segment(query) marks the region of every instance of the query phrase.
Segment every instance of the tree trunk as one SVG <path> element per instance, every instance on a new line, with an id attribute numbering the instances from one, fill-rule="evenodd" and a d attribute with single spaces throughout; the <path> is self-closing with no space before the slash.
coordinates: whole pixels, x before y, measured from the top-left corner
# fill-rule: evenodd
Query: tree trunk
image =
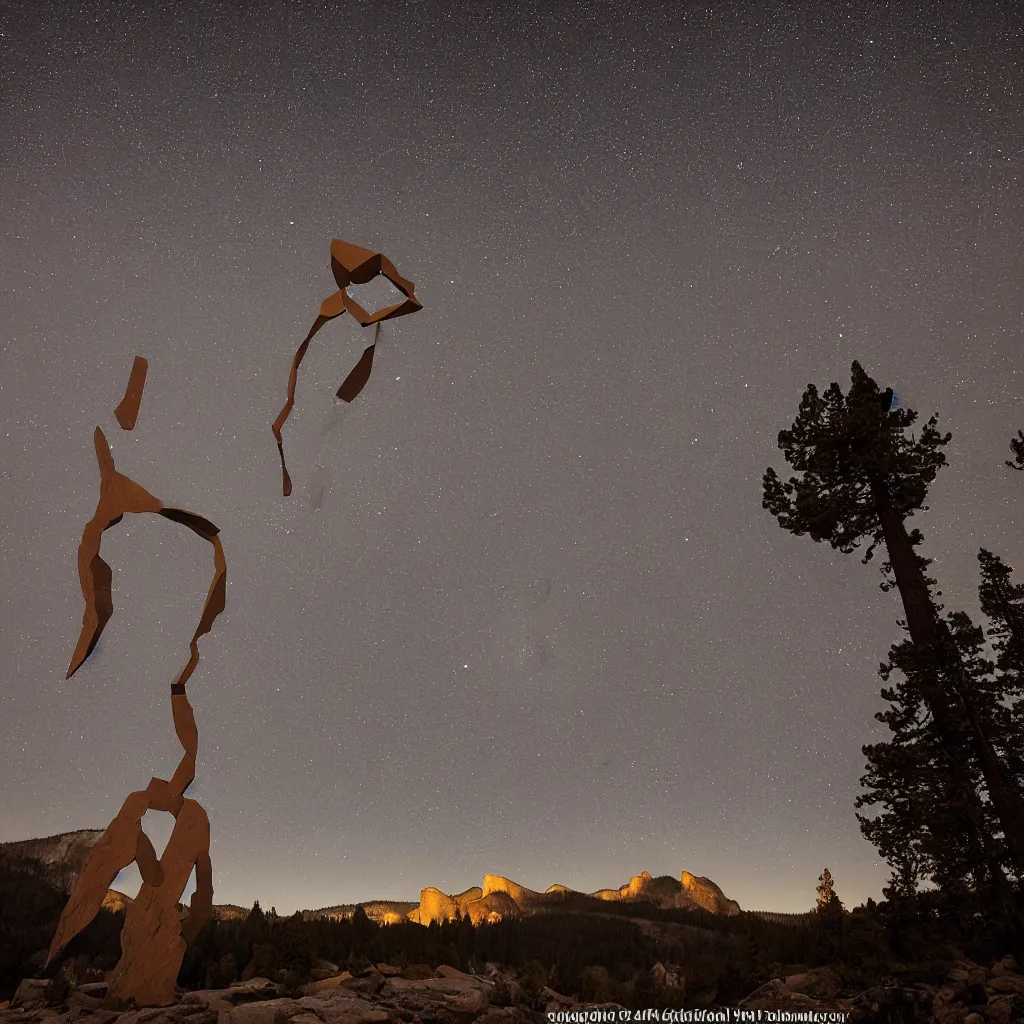
<path id="1" fill-rule="evenodd" d="M 964 671 L 959 652 L 947 627 L 940 621 L 901 515 L 891 508 L 884 485 L 872 484 L 891 566 L 904 605 L 908 630 L 915 645 L 927 660 L 920 694 L 932 713 L 939 735 L 965 784 L 969 776 L 965 752 L 960 749 L 955 719 L 962 716 L 969 725 L 968 734 L 991 800 L 1004 834 L 1014 872 L 1018 878 L 1024 878 L 1024 799 L 1014 786 L 1008 784 L 973 702 L 966 692 Z M 973 818 L 981 810 L 978 795 L 966 784 L 963 791 Z M 978 824 L 984 827 L 979 814 Z"/>

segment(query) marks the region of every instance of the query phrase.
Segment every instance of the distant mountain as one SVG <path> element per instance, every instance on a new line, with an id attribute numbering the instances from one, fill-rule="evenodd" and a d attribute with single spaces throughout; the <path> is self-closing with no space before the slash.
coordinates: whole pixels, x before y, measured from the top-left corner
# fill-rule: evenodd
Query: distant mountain
<path id="1" fill-rule="evenodd" d="M 33 860 L 41 865 L 47 878 L 60 889 L 69 893 L 75 883 L 95 845 L 104 834 L 104 830 L 80 830 L 48 837 L 4 843 L 0 843 L 0 852 L 14 857 Z"/>
<path id="2" fill-rule="evenodd" d="M 719 887 L 709 879 L 683 871 L 679 880 L 671 876 L 654 877 L 646 870 L 621 887 L 584 893 L 559 884 L 552 885 L 544 893 L 531 890 L 503 876 L 485 875 L 482 886 L 474 886 L 458 894 L 447 894 L 434 887 L 427 887 L 421 891 L 419 904 L 394 901 L 376 901 L 360 905 L 368 917 L 381 923 L 395 923 L 404 919 L 424 924 L 467 916 L 476 924 L 553 910 L 593 909 L 602 902 L 645 904 L 661 908 L 701 909 L 717 915 L 734 916 L 741 912 L 738 902 L 727 898 Z M 352 917 L 356 904 L 302 912 L 305 919 Z"/>
<path id="3" fill-rule="evenodd" d="M 733 916 L 740 913 L 739 903 L 726 897 L 721 888 L 708 878 L 695 876 L 684 870 L 678 879 L 669 875 L 655 877 L 645 870 L 620 887 L 585 894 L 556 883 L 543 892 L 535 892 L 501 875 L 485 875 L 482 884 L 453 895 L 430 886 L 421 890 L 419 902 L 378 900 L 302 911 L 303 919 L 352 917 L 359 906 L 370 919 L 384 924 L 407 920 L 424 924 L 468 915 L 476 924 L 552 910 L 592 909 L 601 902 L 645 904 L 661 908 L 692 909 L 699 908 L 716 915 Z M 39 862 L 47 878 L 63 891 L 70 892 L 103 830 L 81 830 L 48 837 L 0 844 L 0 853 Z M 248 908 L 232 905 L 214 905 L 214 916 L 222 920 L 243 918 L 249 914 Z M 113 910 L 123 909 L 133 901 L 117 890 L 109 890 L 103 905 Z"/>
<path id="4" fill-rule="evenodd" d="M 393 924 L 405 920 L 412 911 L 420 906 L 415 901 L 388 901 L 378 900 L 357 904 L 347 904 L 312 910 L 305 910 L 300 913 L 304 920 L 327 919 L 347 919 L 353 916 L 357 908 L 361 908 L 371 920 L 385 924 Z"/>

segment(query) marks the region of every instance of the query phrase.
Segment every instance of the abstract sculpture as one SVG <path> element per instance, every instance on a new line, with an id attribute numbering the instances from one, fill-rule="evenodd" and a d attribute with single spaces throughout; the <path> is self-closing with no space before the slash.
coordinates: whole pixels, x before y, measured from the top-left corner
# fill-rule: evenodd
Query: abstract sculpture
<path id="1" fill-rule="evenodd" d="M 148 362 L 144 357 L 136 356 L 134 361 L 125 393 L 121 403 L 115 410 L 115 416 L 122 428 L 127 431 L 132 430 L 135 426 L 142 398 L 148 367 Z"/>
<path id="2" fill-rule="evenodd" d="M 347 311 L 363 326 L 378 324 L 374 342 L 365 349 L 360 359 L 338 390 L 337 396 L 346 402 L 352 402 L 365 386 L 371 371 L 380 322 L 415 312 L 423 307 L 414 296 L 414 283 L 401 277 L 389 259 L 381 254 L 335 238 L 331 244 L 331 266 L 339 290 L 323 301 L 315 322 L 294 356 L 289 376 L 287 400 L 272 427 L 279 449 L 283 475 L 283 496 L 289 496 L 293 490 L 285 462 L 281 429 L 293 408 L 298 369 L 311 340 L 324 324 Z M 364 284 L 381 274 L 403 293 L 405 300 L 370 314 L 346 292 L 349 284 Z"/>
<path id="3" fill-rule="evenodd" d="M 214 573 L 198 626 L 190 642 L 190 658 L 170 687 L 174 728 L 185 753 L 169 781 L 152 777 L 146 789 L 131 793 L 92 851 L 62 913 L 48 953 L 47 964 L 94 918 L 118 872 L 135 861 L 143 880 L 139 893 L 127 908 L 121 939 L 122 957 L 108 977 L 107 1007 L 168 1005 L 174 1001 L 175 984 L 187 944 L 193 941 L 212 913 L 212 869 L 209 853 L 210 829 L 207 814 L 198 802 L 183 795 L 195 776 L 199 740 L 194 715 L 186 695 L 186 685 L 199 661 L 198 640 L 207 633 L 226 604 L 226 563 L 216 525 L 187 510 L 167 506 L 129 478 L 117 472 L 105 435 L 98 426 L 93 439 L 101 476 L 100 497 L 94 516 L 84 529 L 78 555 L 79 575 L 85 606 L 82 628 L 66 675 L 69 680 L 91 654 L 113 612 L 111 567 L 99 555 L 103 532 L 121 521 L 125 513 L 154 513 L 184 525 L 214 546 Z M 331 265 L 339 290 L 322 303 L 318 317 L 294 357 L 289 378 L 287 402 L 273 425 L 281 459 L 284 496 L 292 492 L 285 462 L 281 429 L 293 407 L 298 368 L 312 338 L 325 323 L 347 311 L 363 326 L 377 324 L 377 334 L 336 394 L 351 403 L 369 379 L 380 322 L 422 309 L 413 292 L 413 283 L 401 277 L 391 262 L 382 255 L 337 239 L 331 243 Z M 346 292 L 349 284 L 365 284 L 381 273 L 406 296 L 403 301 L 370 314 Z M 137 355 L 116 418 L 123 430 L 135 428 L 149 364 Z M 159 859 L 141 824 L 147 810 L 165 810 L 176 817 L 171 837 Z M 188 911 L 179 913 L 179 901 L 194 868 L 198 884 Z"/>
<path id="4" fill-rule="evenodd" d="M 94 848 L 63 911 L 50 947 L 46 964 L 50 964 L 64 946 L 93 919 L 118 872 L 136 861 L 143 881 L 139 893 L 127 909 L 121 939 L 122 957 L 108 978 L 108 1006 L 117 1007 L 132 999 L 139 1007 L 173 1003 L 175 985 L 187 943 L 193 940 L 212 912 L 212 869 L 209 855 L 210 825 L 201 804 L 183 795 L 195 776 L 198 736 L 194 715 L 186 695 L 186 685 L 199 661 L 198 640 L 209 631 L 226 603 L 226 562 L 216 526 L 204 518 L 186 510 L 166 506 L 126 476 L 117 472 L 104 433 L 97 427 L 94 440 L 101 477 L 100 498 L 93 519 L 86 525 L 79 550 L 79 577 L 86 604 L 82 629 L 66 676 L 70 678 L 92 652 L 112 614 L 111 569 L 99 554 L 103 531 L 121 521 L 125 512 L 152 512 L 186 526 L 213 545 L 215 571 L 198 626 L 190 643 L 190 658 L 170 687 L 174 728 L 185 753 L 169 781 L 152 777 L 147 788 L 131 794 Z M 136 357 L 125 397 L 115 414 L 124 430 L 134 427 L 145 379 L 146 360 Z M 169 842 L 159 860 L 141 822 L 147 810 L 169 811 L 176 819 Z M 198 884 L 185 920 L 179 918 L 179 901 L 194 867 Z"/>

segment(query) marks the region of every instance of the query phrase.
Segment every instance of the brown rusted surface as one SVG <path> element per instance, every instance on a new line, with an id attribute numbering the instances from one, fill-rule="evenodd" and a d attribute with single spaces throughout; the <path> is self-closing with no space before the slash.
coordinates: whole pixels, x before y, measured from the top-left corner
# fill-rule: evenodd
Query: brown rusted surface
<path id="1" fill-rule="evenodd" d="M 131 794 L 94 848 L 63 911 L 49 949 L 47 964 L 94 918 L 118 872 L 136 861 L 143 881 L 138 895 L 127 907 L 118 964 L 108 976 L 108 1006 L 119 1007 L 132 1000 L 139 1006 L 166 1005 L 174 1001 L 175 984 L 187 943 L 193 940 L 212 912 L 212 867 L 209 855 L 210 823 L 201 805 L 183 795 L 195 777 L 199 730 L 185 688 L 199 660 L 198 640 L 209 631 L 226 603 L 226 561 L 216 525 L 185 509 L 166 506 L 133 481 L 117 472 L 106 438 L 98 427 L 93 438 L 101 477 L 99 502 L 93 518 L 85 528 L 79 550 L 79 577 L 86 605 L 82 628 L 66 678 L 70 678 L 93 651 L 112 612 L 111 569 L 99 554 L 102 533 L 129 512 L 153 512 L 187 527 L 212 545 L 214 552 L 214 574 L 197 627 L 190 642 L 190 657 L 170 686 L 174 729 L 184 753 L 169 782 L 153 777 L 146 789 Z M 170 812 L 176 818 L 169 843 L 159 858 L 141 823 L 147 810 Z M 185 921 L 179 920 L 179 902 L 194 868 L 198 885 Z M 146 366 L 137 357 L 131 376 L 139 399 Z M 133 423 L 138 403 L 123 420 L 120 414 L 133 394 L 132 382 L 117 415 L 120 424 Z"/>
<path id="2" fill-rule="evenodd" d="M 378 322 L 375 331 L 374 342 L 365 349 L 359 361 L 339 388 L 337 392 L 337 397 L 347 402 L 353 401 L 361 391 L 367 382 L 371 372 L 374 354 L 380 330 L 380 323 Z"/>
<path id="3" fill-rule="evenodd" d="M 189 915 L 182 925 L 182 933 L 187 943 L 193 942 L 204 924 L 212 916 L 213 904 L 212 865 L 208 851 L 200 851 L 195 865 L 197 887 L 191 898 Z"/>
<path id="4" fill-rule="evenodd" d="M 189 937 L 193 938 L 209 916 L 212 905 L 212 874 L 209 857 L 209 821 L 203 808 L 195 800 L 183 799 L 171 836 L 159 861 L 144 856 L 138 863 L 144 881 L 135 899 L 128 905 L 121 937 L 121 959 L 107 978 L 109 1003 L 113 1005 L 132 999 L 139 1006 L 168 1005 L 174 1001 L 175 984 Z M 135 860 L 139 849 L 149 845 L 140 821 L 148 806 L 148 793 L 144 791 L 132 793 L 94 850 L 63 912 L 46 961 L 51 962 L 63 946 L 92 920 L 117 872 Z M 183 927 L 178 915 L 178 904 L 194 867 L 201 887 L 192 898 L 192 910 Z"/>
<path id="5" fill-rule="evenodd" d="M 143 881 L 151 885 L 158 886 L 162 884 L 164 879 L 163 870 L 151 841 L 146 833 L 140 829 L 137 840 L 135 861 L 138 867 Z"/>
<path id="6" fill-rule="evenodd" d="M 423 305 L 415 298 L 413 282 L 399 275 L 393 263 L 383 255 L 339 239 L 333 239 L 331 245 L 331 267 L 339 290 L 322 302 L 319 313 L 312 327 L 296 352 L 289 373 L 287 401 L 272 426 L 279 450 L 283 477 L 283 495 L 291 495 L 292 484 L 286 467 L 281 430 L 294 405 L 298 369 L 313 337 L 325 323 L 347 311 L 361 326 L 378 325 L 385 320 L 396 318 L 419 310 Z M 382 274 L 406 297 L 401 301 L 369 314 L 346 290 L 350 284 L 364 284 Z M 365 349 L 359 361 L 338 390 L 337 396 L 347 402 L 354 401 L 365 385 L 371 372 L 376 336 L 374 343 Z"/>
<path id="7" fill-rule="evenodd" d="M 129 431 L 133 429 L 136 423 L 144 389 L 148 366 L 148 362 L 144 357 L 136 356 L 132 367 L 124 396 L 114 414 L 122 429 Z"/>
<path id="8" fill-rule="evenodd" d="M 172 693 L 172 711 L 176 734 L 184 750 L 194 758 L 198 755 L 198 733 L 192 709 L 184 693 Z"/>
<path id="9" fill-rule="evenodd" d="M 215 618 L 225 608 L 226 588 L 226 562 L 216 526 L 202 517 L 188 511 L 166 506 L 135 482 L 117 472 L 105 436 L 100 428 L 96 428 L 94 442 L 101 475 L 101 494 L 94 518 L 85 526 L 78 556 L 81 589 L 86 603 L 82 629 L 65 678 L 70 678 L 92 652 L 112 614 L 111 569 L 99 554 L 103 531 L 120 522 L 126 512 L 153 512 L 184 525 L 212 544 L 214 551 L 215 572 L 197 629 L 190 643 L 191 658 L 174 683 L 187 683 L 199 659 L 197 640 L 209 631 Z"/>
<path id="10" fill-rule="evenodd" d="M 106 894 L 118 872 L 132 863 L 135 858 L 142 817 L 148 808 L 147 794 L 144 790 L 131 794 L 92 851 L 75 885 L 61 916 L 50 947 L 47 963 L 51 961 L 65 944 L 89 923 L 98 911 Z"/>

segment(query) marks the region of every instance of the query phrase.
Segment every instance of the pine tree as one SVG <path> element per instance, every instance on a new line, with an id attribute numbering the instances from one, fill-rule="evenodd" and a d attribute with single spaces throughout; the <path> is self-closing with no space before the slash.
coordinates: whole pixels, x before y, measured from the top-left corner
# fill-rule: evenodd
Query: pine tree
<path id="1" fill-rule="evenodd" d="M 997 654 L 997 667 L 1004 677 L 1008 695 L 1020 697 L 1024 696 L 1024 585 L 1011 584 L 1012 568 L 1005 565 L 999 557 L 982 548 L 978 556 L 981 567 L 981 582 L 979 593 L 982 610 L 992 623 L 987 633 Z M 1024 710 L 1018 703 L 1018 712 Z"/>
<path id="2" fill-rule="evenodd" d="M 901 596 L 916 661 L 913 685 L 934 724 L 935 738 L 949 764 L 951 780 L 977 833 L 984 813 L 976 787 L 971 786 L 971 758 L 975 759 L 1006 841 L 1016 875 L 1024 875 L 1024 797 L 1001 766 L 998 755 L 971 698 L 970 681 L 948 624 L 939 617 L 924 570 L 928 563 L 913 550 L 924 539 L 918 529 L 908 533 L 904 522 L 924 506 L 928 489 L 946 460 L 942 449 L 952 437 L 938 433 L 935 415 L 926 423 L 918 439 L 903 432 L 917 420 L 917 413 L 908 409 L 891 410 L 892 399 L 854 361 L 849 396 L 834 382 L 822 398 L 813 384 L 805 390 L 795 424 L 779 434 L 778 444 L 790 465 L 804 475 L 783 482 L 771 467 L 765 472 L 763 504 L 789 532 L 824 541 L 843 553 L 853 552 L 864 538 L 872 539 L 863 561 L 868 562 L 877 546 L 884 541 L 889 559 L 887 567 Z"/>
<path id="3" fill-rule="evenodd" d="M 963 799 L 964 787 L 954 773 L 967 767 L 967 786 L 984 795 L 985 781 L 978 759 L 969 752 L 963 763 L 954 765 L 922 700 L 917 674 L 926 669 L 909 639 L 891 649 L 889 662 L 879 670 L 886 683 L 895 669 L 904 679 L 881 692 L 891 707 L 875 717 L 890 726 L 892 740 L 864 747 L 868 771 L 860 781 L 867 789 L 856 801 L 857 807 L 879 805 L 882 812 L 872 819 L 858 814 L 863 834 L 874 844 L 893 870 L 886 896 L 891 900 L 915 896 L 926 882 L 939 887 L 943 905 L 966 922 L 977 915 L 1006 933 L 1022 926 L 1011 888 L 1015 872 L 992 802 L 973 804 Z M 1024 648 L 1024 587 L 1011 584 L 1011 569 L 982 548 L 980 599 L 990 625 L 986 633 L 961 612 L 946 615 L 946 626 L 957 647 L 970 687 L 966 694 L 1012 785 L 1024 785 L 1024 702 L 1009 703 L 1022 692 Z M 958 726 L 968 747 L 970 724 L 962 714 Z M 998 657 L 995 663 L 985 656 L 986 639 Z"/>
<path id="4" fill-rule="evenodd" d="M 1010 445 L 1015 457 L 1013 462 L 1007 460 L 1005 464 L 1010 468 L 1018 470 L 1024 471 L 1024 431 L 1018 430 L 1018 437 L 1010 440 Z"/>
<path id="5" fill-rule="evenodd" d="M 880 666 L 879 675 L 890 685 L 881 692 L 890 707 L 875 717 L 890 727 L 892 739 L 862 748 L 867 760 L 867 774 L 860 780 L 866 791 L 856 799 L 856 807 L 880 806 L 882 810 L 873 818 L 858 814 L 862 832 L 892 867 L 891 887 L 907 896 L 917 892 L 923 882 L 935 883 L 952 901 L 963 904 L 967 893 L 996 895 L 1001 905 L 1008 898 L 1007 853 L 991 803 L 964 799 L 964 781 L 972 792 L 983 793 L 984 782 L 977 758 L 967 753 L 959 762 L 951 758 L 921 697 L 920 674 L 929 670 L 910 639 L 891 647 L 889 662 Z M 991 677 L 992 663 L 983 657 L 984 633 L 963 613 L 953 613 L 945 620 L 973 685 L 969 696 L 1000 756 L 1006 748 L 1009 722 L 1000 698 L 1000 683 Z M 969 744 L 967 719 L 962 715 L 957 725 L 963 748 Z M 967 768 L 966 780 L 956 773 Z M 903 676 L 893 681 L 894 670 Z"/>
<path id="6" fill-rule="evenodd" d="M 835 915 L 843 911 L 843 904 L 835 893 L 832 875 L 828 868 L 824 868 L 822 875 L 818 878 L 816 910 L 819 914 Z"/>

